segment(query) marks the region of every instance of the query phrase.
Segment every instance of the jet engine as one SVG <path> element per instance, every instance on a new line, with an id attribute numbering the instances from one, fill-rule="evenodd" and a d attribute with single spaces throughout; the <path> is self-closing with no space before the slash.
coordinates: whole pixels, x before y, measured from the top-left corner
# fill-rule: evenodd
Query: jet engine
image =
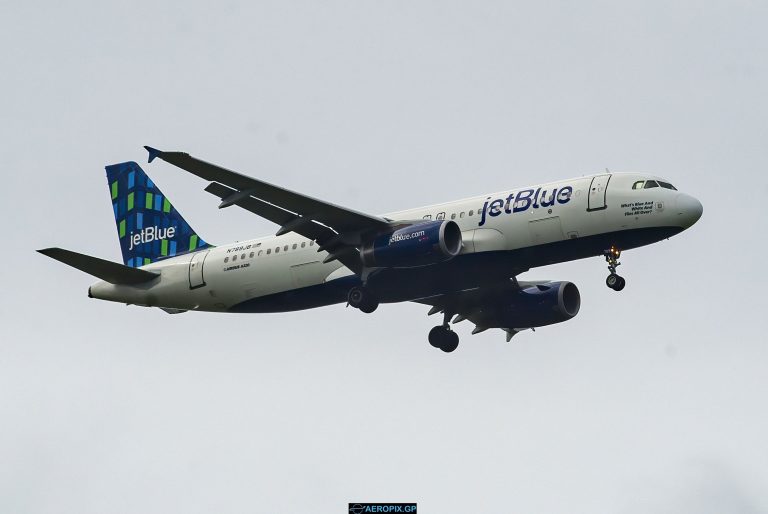
<path id="1" fill-rule="evenodd" d="M 487 328 L 524 328 L 539 327 L 567 321 L 578 314 L 580 306 L 580 294 L 576 285 L 570 282 L 546 282 L 538 284 L 526 283 L 521 283 L 521 289 L 507 296 L 504 300 L 500 299 L 471 316 L 470 319 L 478 325 Z"/>
<path id="2" fill-rule="evenodd" d="M 380 267 L 403 268 L 434 264 L 449 260 L 458 255 L 462 247 L 462 237 L 460 228 L 454 221 L 438 220 L 415 223 L 378 236 L 361 248 L 361 256 L 365 265 L 371 267 Z"/>

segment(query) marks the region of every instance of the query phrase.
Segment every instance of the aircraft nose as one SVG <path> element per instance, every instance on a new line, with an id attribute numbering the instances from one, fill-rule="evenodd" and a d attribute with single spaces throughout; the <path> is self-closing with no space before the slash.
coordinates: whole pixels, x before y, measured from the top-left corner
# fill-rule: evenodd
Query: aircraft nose
<path id="1" fill-rule="evenodd" d="M 699 200 L 689 195 L 681 193 L 678 196 L 676 200 L 677 212 L 678 220 L 683 228 L 688 228 L 697 222 L 701 218 L 703 211 L 703 206 Z"/>

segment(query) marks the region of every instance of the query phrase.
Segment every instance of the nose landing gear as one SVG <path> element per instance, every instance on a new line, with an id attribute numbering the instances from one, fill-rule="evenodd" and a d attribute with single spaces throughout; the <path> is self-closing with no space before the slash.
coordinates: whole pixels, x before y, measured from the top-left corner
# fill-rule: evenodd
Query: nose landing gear
<path id="1" fill-rule="evenodd" d="M 626 283 L 625 279 L 616 273 L 616 268 L 620 265 L 619 258 L 621 254 L 621 250 L 612 246 L 610 249 L 605 251 L 604 254 L 605 258 L 608 263 L 608 268 L 610 272 L 609 276 L 606 279 L 606 285 L 610 288 L 616 291 L 620 291 L 625 288 Z"/>

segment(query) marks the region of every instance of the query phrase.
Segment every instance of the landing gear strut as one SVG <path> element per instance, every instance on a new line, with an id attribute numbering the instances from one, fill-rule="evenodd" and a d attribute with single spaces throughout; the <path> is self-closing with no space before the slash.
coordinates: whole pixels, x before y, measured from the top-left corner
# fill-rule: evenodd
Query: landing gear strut
<path id="1" fill-rule="evenodd" d="M 625 288 L 626 283 L 625 279 L 616 273 L 616 268 L 620 265 L 619 258 L 621 254 L 621 250 L 612 246 L 610 249 L 605 251 L 604 254 L 605 258 L 608 263 L 608 268 L 610 272 L 609 276 L 606 279 L 606 285 L 610 288 L 616 291 L 620 291 Z"/>
<path id="2" fill-rule="evenodd" d="M 358 309 L 362 312 L 367 313 L 371 313 L 375 311 L 379 304 L 378 300 L 364 287 L 356 287 L 351 288 L 348 294 L 348 305 Z"/>
<path id="3" fill-rule="evenodd" d="M 450 329 L 449 321 L 452 315 L 450 313 L 446 312 L 444 316 L 445 322 L 441 325 L 435 326 L 430 331 L 428 337 L 429 342 L 433 347 L 438 348 L 447 353 L 453 352 L 458 346 L 459 342 L 459 338 L 458 334 Z"/>

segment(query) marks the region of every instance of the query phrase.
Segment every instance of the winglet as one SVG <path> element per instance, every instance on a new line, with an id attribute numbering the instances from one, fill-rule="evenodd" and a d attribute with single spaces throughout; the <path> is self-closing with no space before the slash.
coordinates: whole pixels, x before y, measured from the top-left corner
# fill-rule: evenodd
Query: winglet
<path id="1" fill-rule="evenodd" d="M 148 163 L 151 163 L 156 157 L 161 156 L 162 152 L 161 151 L 156 149 L 149 146 L 144 146 L 144 147 L 148 152 L 149 154 L 148 159 Z"/>

